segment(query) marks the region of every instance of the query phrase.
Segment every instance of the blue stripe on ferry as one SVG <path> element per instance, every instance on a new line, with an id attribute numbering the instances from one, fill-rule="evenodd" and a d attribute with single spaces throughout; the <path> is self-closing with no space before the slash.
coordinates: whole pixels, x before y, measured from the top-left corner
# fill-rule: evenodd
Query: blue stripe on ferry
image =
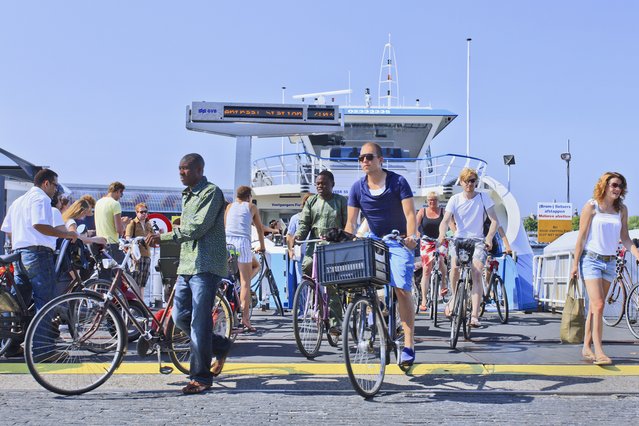
<path id="1" fill-rule="evenodd" d="M 419 116 L 456 116 L 458 115 L 450 111 L 441 109 L 404 108 L 392 108 L 372 107 L 368 108 L 358 107 L 340 107 L 339 109 L 342 114 L 349 115 L 399 115 L 404 116 L 408 115 Z"/>

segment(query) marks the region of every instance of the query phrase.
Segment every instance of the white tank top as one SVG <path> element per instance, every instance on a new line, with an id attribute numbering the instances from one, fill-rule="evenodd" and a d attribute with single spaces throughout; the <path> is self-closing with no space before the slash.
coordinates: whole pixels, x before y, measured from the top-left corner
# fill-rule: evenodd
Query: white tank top
<path id="1" fill-rule="evenodd" d="M 589 202 L 595 206 L 595 213 L 592 219 L 589 232 L 585 246 L 586 250 L 605 256 L 615 255 L 619 244 L 621 228 L 621 212 L 612 214 L 601 212 L 597 202 L 592 199 Z"/>
<path id="2" fill-rule="evenodd" d="M 236 202 L 238 201 L 232 203 L 226 217 L 226 236 L 243 237 L 250 239 L 251 235 L 252 214 L 251 212 L 249 202 Z"/>

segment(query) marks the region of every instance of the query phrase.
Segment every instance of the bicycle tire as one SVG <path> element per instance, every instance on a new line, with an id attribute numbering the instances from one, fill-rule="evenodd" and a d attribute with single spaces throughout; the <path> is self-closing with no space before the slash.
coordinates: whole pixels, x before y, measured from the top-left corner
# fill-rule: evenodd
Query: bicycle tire
<path id="1" fill-rule="evenodd" d="M 605 299 L 604 298 L 603 321 L 607 326 L 614 327 L 621 321 L 624 315 L 627 295 L 624 280 L 615 278 L 611 284 Z"/>
<path id="2" fill-rule="evenodd" d="M 493 290 L 494 298 L 497 309 L 497 312 L 501 323 L 504 324 L 508 323 L 509 315 L 509 305 L 507 293 L 506 289 L 505 284 L 500 276 L 495 275 L 490 279 L 493 283 L 491 287 Z"/>
<path id="3" fill-rule="evenodd" d="M 379 391 L 383 383 L 387 359 L 387 344 L 382 317 L 369 298 L 364 296 L 357 296 L 349 305 L 346 311 L 342 336 L 342 346 L 347 373 L 353 387 L 358 394 L 366 398 L 371 398 Z M 350 329 L 353 325 L 358 329 L 354 334 Z M 353 339 L 353 335 L 358 337 Z"/>
<path id="4" fill-rule="evenodd" d="M 325 323 L 326 337 L 328 344 L 333 347 L 338 347 L 339 343 L 339 337 L 338 335 L 334 335 L 330 333 L 330 328 L 328 323 L 329 322 Z"/>
<path id="5" fill-rule="evenodd" d="M 430 317 L 433 321 L 434 326 L 438 326 L 438 306 L 439 296 L 441 285 L 442 279 L 441 272 L 437 270 L 431 276 L 431 290 L 430 313 Z"/>
<path id="6" fill-rule="evenodd" d="M 490 290 L 492 286 L 488 287 L 488 294 L 485 294 L 487 287 L 486 283 L 485 282 L 485 274 L 483 273 L 481 274 L 482 278 L 482 292 L 483 290 L 480 306 L 480 310 L 479 317 L 482 318 L 485 312 L 487 303 L 490 302 Z M 491 278 L 491 284 L 493 281 L 491 276 Z"/>
<path id="7" fill-rule="evenodd" d="M 190 340 L 189 336 L 176 326 L 171 316 L 168 320 L 166 328 L 166 337 L 168 344 L 168 351 L 171 362 L 184 374 L 189 374 L 189 367 L 188 363 L 190 359 Z M 217 293 L 212 310 L 213 333 L 230 338 L 233 325 L 230 305 L 226 298 Z"/>
<path id="8" fill-rule="evenodd" d="M 323 311 L 324 308 L 321 294 L 317 294 L 317 289 L 316 284 L 308 280 L 303 280 L 296 290 L 294 295 L 292 317 L 293 315 L 293 328 L 296 344 L 299 351 L 308 359 L 312 359 L 318 354 L 324 330 Z"/>
<path id="9" fill-rule="evenodd" d="M 13 340 L 12 338 L 3 338 L 1 339 L 0 340 L 0 356 L 3 356 L 10 346 Z"/>
<path id="10" fill-rule="evenodd" d="M 457 286 L 457 290 L 455 293 L 455 297 L 453 306 L 453 310 L 451 314 L 451 327 L 449 344 L 451 349 L 455 349 L 457 344 L 461 327 L 463 321 L 462 314 L 463 306 L 463 302 L 465 298 L 465 287 L 463 281 L 459 279 Z"/>
<path id="11" fill-rule="evenodd" d="M 126 328 L 120 312 L 113 304 L 105 304 L 103 298 L 98 293 L 84 292 L 66 294 L 55 298 L 44 306 L 33 319 L 27 331 L 25 342 L 25 357 L 28 368 L 35 380 L 46 389 L 52 392 L 64 395 L 78 395 L 92 390 L 100 386 L 110 377 L 120 364 L 126 349 L 127 337 Z M 36 346 L 42 347 L 42 343 L 48 344 L 46 352 L 33 353 Z M 60 312 L 67 314 L 67 322 L 58 322 Z M 70 374 L 60 374 L 62 370 Z M 114 336 L 111 327 L 116 331 Z M 48 336 L 42 341 L 42 336 Z M 61 367 L 54 366 L 61 363 Z"/>
<path id="12" fill-rule="evenodd" d="M 423 272 L 422 273 L 423 268 L 420 268 L 419 271 L 415 271 L 413 274 L 413 280 L 414 298 L 416 299 L 415 308 L 415 315 L 419 314 L 420 310 L 420 306 L 425 304 L 423 300 L 423 296 L 421 286 L 421 279 Z"/>
<path id="13" fill-rule="evenodd" d="M 283 306 L 280 297 L 279 293 L 279 289 L 277 288 L 277 284 L 271 270 L 270 271 L 270 267 L 266 273 L 267 282 L 268 281 L 271 294 L 276 306 L 276 312 L 281 316 L 285 315 Z"/>
<path id="14" fill-rule="evenodd" d="M 639 284 L 635 284 L 630 291 L 627 299 L 626 306 L 626 310 L 625 315 L 628 328 L 635 338 L 639 339 Z"/>

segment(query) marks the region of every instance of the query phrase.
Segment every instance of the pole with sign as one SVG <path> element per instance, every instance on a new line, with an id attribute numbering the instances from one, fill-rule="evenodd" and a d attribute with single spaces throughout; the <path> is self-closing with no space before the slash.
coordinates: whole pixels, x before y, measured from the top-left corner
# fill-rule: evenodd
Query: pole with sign
<path id="1" fill-rule="evenodd" d="M 538 242 L 543 243 L 551 243 L 565 233 L 572 231 L 572 203 L 567 203 L 543 202 L 538 204 Z"/>

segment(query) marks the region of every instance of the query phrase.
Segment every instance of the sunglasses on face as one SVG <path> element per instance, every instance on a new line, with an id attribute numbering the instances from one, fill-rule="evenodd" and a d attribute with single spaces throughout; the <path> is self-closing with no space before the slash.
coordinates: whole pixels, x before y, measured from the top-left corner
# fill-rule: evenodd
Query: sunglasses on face
<path id="1" fill-rule="evenodd" d="M 612 182 L 608 184 L 610 185 L 609 186 L 616 189 L 619 188 L 623 189 L 624 187 L 624 185 L 616 182 Z"/>
<path id="2" fill-rule="evenodd" d="M 370 162 L 371 161 L 378 156 L 375 154 L 363 154 L 358 157 L 359 162 L 363 162 L 365 160 Z"/>
<path id="3" fill-rule="evenodd" d="M 477 179 L 469 179 L 464 182 L 467 184 L 475 184 L 476 180 Z"/>
<path id="4" fill-rule="evenodd" d="M 141 210 L 143 211 L 138 211 L 139 214 L 146 214 L 149 212 L 146 210 Z"/>

